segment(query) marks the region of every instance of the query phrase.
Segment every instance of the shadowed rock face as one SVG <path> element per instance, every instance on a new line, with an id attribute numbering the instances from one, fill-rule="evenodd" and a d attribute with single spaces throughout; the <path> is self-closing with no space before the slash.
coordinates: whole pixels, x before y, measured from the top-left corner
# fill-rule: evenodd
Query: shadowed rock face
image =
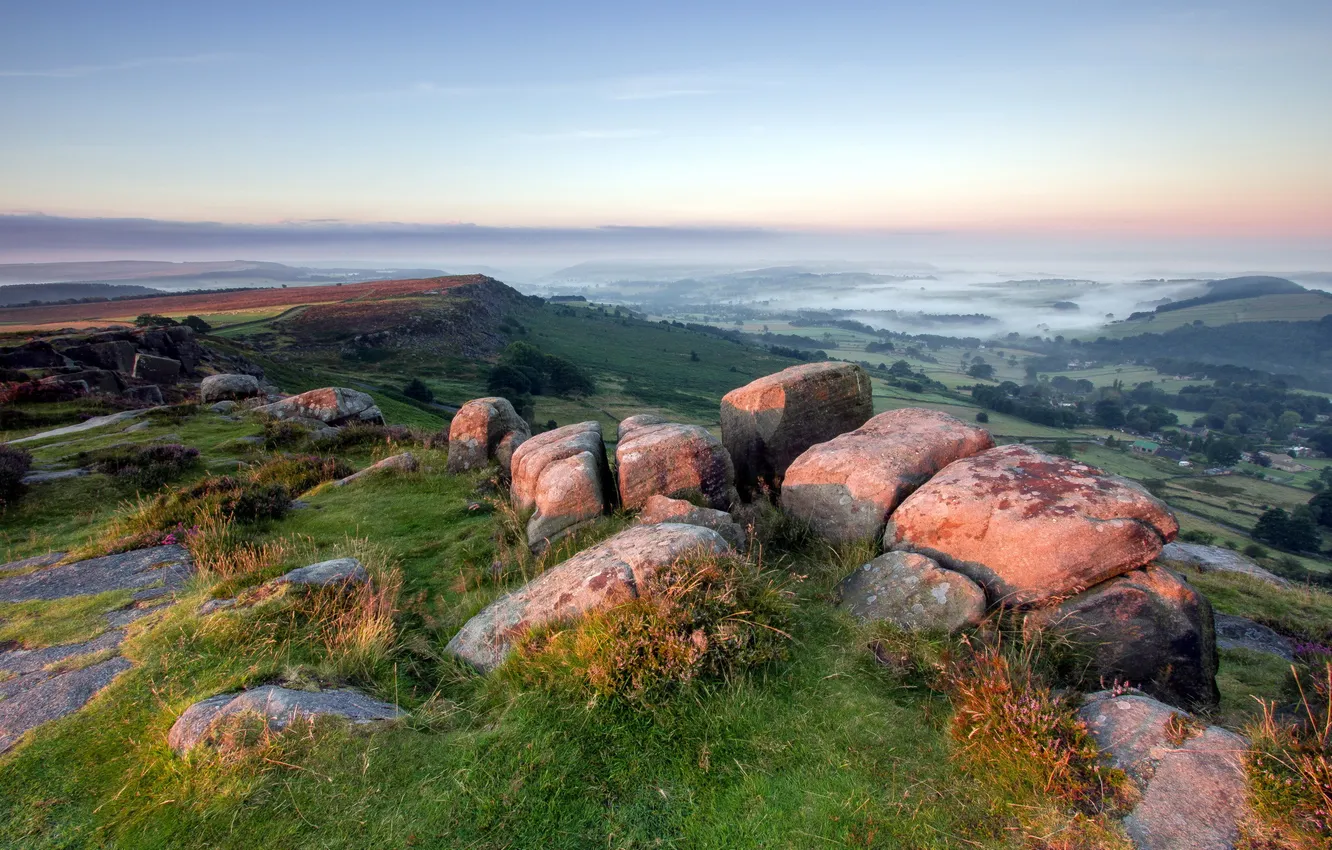
<path id="1" fill-rule="evenodd" d="M 1240 838 L 1240 824 L 1247 815 L 1247 789 L 1242 759 L 1248 744 L 1244 738 L 1215 726 L 1206 726 L 1151 698 L 1139 695 L 1102 692 L 1090 696 L 1080 712 L 1099 748 L 1110 756 L 1112 765 L 1125 771 L 1140 791 L 1140 801 L 1123 821 L 1127 834 L 1138 850 L 1233 850 Z"/>
<path id="2" fill-rule="evenodd" d="M 446 650 L 484 672 L 499 666 L 507 657 L 514 642 L 529 629 L 552 623 L 570 620 L 594 610 L 604 609 L 636 597 L 640 586 L 663 567 L 696 550 L 720 555 L 731 548 L 714 530 L 691 525 L 667 523 L 630 528 L 578 554 L 537 577 L 523 587 L 496 600 L 471 619 L 447 645 Z"/>
<path id="3" fill-rule="evenodd" d="M 220 725 L 228 719 L 249 716 L 258 717 L 269 730 L 279 731 L 298 719 L 312 721 L 327 717 L 341 718 L 356 726 L 385 723 L 407 715 L 394 706 L 349 689 L 341 689 L 315 692 L 295 690 L 274 686 L 265 686 L 242 692 L 215 696 L 190 706 L 177 718 L 168 735 L 168 743 L 178 755 L 183 755 L 196 745 L 213 743 Z"/>
<path id="4" fill-rule="evenodd" d="M 785 512 L 809 522 L 822 536 L 838 543 L 881 537 L 887 518 L 903 499 L 949 463 L 995 447 L 989 432 L 937 411 L 920 408 L 906 408 L 878 414 L 857 429 L 806 449 L 789 467 L 782 485 L 781 504 Z"/>
<path id="5" fill-rule="evenodd" d="M 666 523 L 679 523 L 704 527 L 717 531 L 732 547 L 741 552 L 746 550 L 748 541 L 744 530 L 728 512 L 696 506 L 685 500 L 656 495 L 649 498 L 638 518 L 639 524 L 646 525 Z"/>
<path id="6" fill-rule="evenodd" d="M 529 426 L 515 410 L 507 399 L 496 397 L 487 397 L 466 402 L 454 416 L 450 424 L 448 470 L 454 473 L 483 468 L 493 458 L 500 459 L 502 468 L 509 469 L 508 462 L 514 449 L 530 436 Z M 504 443 L 503 458 L 500 450 Z"/>
<path id="7" fill-rule="evenodd" d="M 891 552 L 882 555 L 856 569 L 838 587 L 839 604 L 860 620 L 869 622 L 886 620 L 906 630 L 940 631 L 950 633 L 981 621 L 986 607 L 984 593 L 978 585 L 962 574 L 941 568 L 931 559 L 913 553 Z"/>
<path id="8" fill-rule="evenodd" d="M 1125 681 L 1164 701 L 1189 708 L 1214 707 L 1220 699 L 1215 680 L 1218 664 L 1213 615 L 1209 602 L 1170 571 L 1151 565 L 1108 580 L 1053 607 L 1026 615 L 1026 627 L 1047 629 L 1061 636 L 1077 650 L 1080 676 L 1087 683 Z"/>
<path id="9" fill-rule="evenodd" d="M 1178 524 L 1166 506 L 1136 484 L 1083 464 L 1045 454 L 1022 445 L 1000 447 L 954 462 L 904 500 L 891 517 L 885 535 L 885 547 L 923 553 L 981 583 L 993 604 L 1031 606 L 1062 598 L 1151 562 L 1178 531 Z"/>
<path id="10" fill-rule="evenodd" d="M 140 353 L 135 356 L 133 367 L 133 377 L 157 383 L 172 383 L 178 379 L 182 371 L 182 363 L 175 359 Z"/>
<path id="11" fill-rule="evenodd" d="M 540 547 L 584 522 L 608 511 L 614 503 L 614 488 L 598 422 L 590 421 L 555 429 L 528 439 L 513 452 L 511 464 L 511 493 L 514 504 L 521 511 L 534 511 L 528 523 L 528 541 L 535 547 Z"/>
<path id="12" fill-rule="evenodd" d="M 873 413 L 871 384 L 868 375 L 858 365 L 842 363 L 818 363 L 795 366 L 762 378 L 726 394 L 721 401 L 722 440 L 732 458 L 741 495 L 749 498 L 760 480 L 778 485 L 791 463 L 808 448 L 863 425 Z"/>
<path id="13" fill-rule="evenodd" d="M 365 393 L 353 389 L 329 387 L 313 390 L 270 404 L 257 407 L 256 411 L 281 419 L 311 419 L 336 426 L 358 421 L 382 424 L 383 418 L 372 397 Z"/>
<path id="14" fill-rule="evenodd" d="M 738 499 L 734 484 L 734 468 L 729 454 L 719 440 L 701 426 L 673 424 L 651 424 L 634 427 L 622 437 L 617 446 L 616 455 L 621 502 L 626 509 L 641 509 L 653 495 L 661 495 L 673 498 L 698 493 L 714 509 L 728 509 Z"/>

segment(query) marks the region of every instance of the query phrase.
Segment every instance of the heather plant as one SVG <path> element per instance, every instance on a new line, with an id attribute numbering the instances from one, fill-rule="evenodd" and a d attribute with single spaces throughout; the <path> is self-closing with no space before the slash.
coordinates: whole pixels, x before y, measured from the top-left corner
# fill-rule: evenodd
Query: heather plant
<path id="1" fill-rule="evenodd" d="M 148 444 L 150 445 L 116 446 L 89 452 L 83 452 L 78 455 L 78 463 L 89 465 L 96 471 L 112 476 L 137 488 L 153 490 L 199 466 L 199 449 L 178 444 Z"/>
<path id="2" fill-rule="evenodd" d="M 302 445 L 307 441 L 311 433 L 310 429 L 299 423 L 277 419 L 268 419 L 263 422 L 263 447 L 270 451 L 292 448 Z"/>
<path id="3" fill-rule="evenodd" d="M 341 479 L 354 473 L 356 469 L 339 458 L 311 454 L 289 455 L 275 457 L 250 470 L 247 476 L 252 483 L 260 485 L 283 485 L 294 498 L 326 481 Z"/>

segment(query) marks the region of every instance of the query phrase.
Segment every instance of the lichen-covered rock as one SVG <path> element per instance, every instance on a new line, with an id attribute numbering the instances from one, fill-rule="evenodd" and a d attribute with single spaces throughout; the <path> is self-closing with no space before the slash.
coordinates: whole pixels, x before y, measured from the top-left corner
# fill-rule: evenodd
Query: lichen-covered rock
<path id="1" fill-rule="evenodd" d="M 1223 547 L 1183 542 L 1176 540 L 1164 546 L 1159 558 L 1165 561 L 1172 561 L 1195 568 L 1202 572 L 1226 572 L 1241 573 L 1277 586 L 1287 586 L 1290 582 L 1261 567 L 1244 555 Z"/>
<path id="2" fill-rule="evenodd" d="M 704 507 L 699 507 L 685 500 L 655 495 L 649 498 L 638 518 L 638 523 L 644 525 L 667 523 L 679 523 L 709 528 L 717 532 L 737 551 L 744 552 L 747 548 L 747 536 L 743 527 L 727 512 Z"/>
<path id="3" fill-rule="evenodd" d="M 140 353 L 135 356 L 133 368 L 133 377 L 158 384 L 173 383 L 181 376 L 182 366 L 180 361 L 170 358 Z"/>
<path id="4" fill-rule="evenodd" d="M 337 585 L 348 585 L 369 582 L 369 575 L 358 559 L 348 557 L 323 561 L 293 570 L 273 580 L 272 584 L 276 585 L 287 584 L 310 587 L 327 587 Z"/>
<path id="5" fill-rule="evenodd" d="M 626 418 L 617 425 L 617 441 L 623 441 L 628 433 L 633 430 L 644 426 L 665 424 L 669 421 L 663 416 L 653 414 L 638 414 Z"/>
<path id="6" fill-rule="evenodd" d="M 693 552 L 720 554 L 730 550 L 724 539 L 713 530 L 691 525 L 669 523 L 632 527 L 546 571 L 521 588 L 497 599 L 466 623 L 448 644 L 445 650 L 484 672 L 494 669 L 505 660 L 517 639 L 532 628 L 573 619 L 591 611 L 608 608 L 637 596 L 639 587 L 660 569 Z"/>
<path id="7" fill-rule="evenodd" d="M 782 486 L 781 502 L 784 512 L 806 521 L 825 538 L 839 543 L 881 537 L 888 516 L 906 496 L 951 462 L 994 447 L 990 433 L 941 412 L 922 408 L 904 408 L 879 414 L 855 430 L 810 447 L 789 466 Z"/>
<path id="8" fill-rule="evenodd" d="M 484 468 L 501 450 L 511 458 L 513 449 L 530 435 L 529 426 L 515 410 L 507 399 L 496 397 L 486 397 L 472 400 L 463 405 L 454 416 L 450 424 L 448 470 L 454 473 Z"/>
<path id="9" fill-rule="evenodd" d="M 529 438 L 513 452 L 511 463 L 511 494 L 514 505 L 521 511 L 534 511 L 528 525 L 529 544 L 540 547 L 578 525 L 606 512 L 613 506 L 615 492 L 598 421 L 588 421 L 558 428 Z"/>
<path id="10" fill-rule="evenodd" d="M 350 689 L 315 691 L 294 690 L 270 685 L 236 693 L 218 695 L 191 705 L 177 719 L 168 734 L 168 745 L 179 755 L 183 755 L 196 746 L 213 744 L 225 721 L 247 717 L 257 718 L 271 731 L 280 731 L 299 719 L 311 722 L 330 717 L 343 719 L 358 728 L 382 724 L 407 716 L 395 706 Z"/>
<path id="11" fill-rule="evenodd" d="M 225 400 L 238 400 L 261 395 L 259 379 L 249 374 L 218 374 L 204 378 L 200 386 L 200 399 L 202 403 L 207 403 Z"/>
<path id="12" fill-rule="evenodd" d="M 980 622 L 986 610 L 985 592 L 974 582 L 962 574 L 942 568 L 931 559 L 913 553 L 891 552 L 882 555 L 856 569 L 838 587 L 839 605 L 862 621 L 888 621 L 905 630 L 951 633 Z"/>
<path id="13" fill-rule="evenodd" d="M 712 509 L 729 509 L 737 500 L 734 469 L 729 453 L 719 440 L 700 425 L 662 424 L 641 424 L 630 429 L 617 444 L 616 454 L 620 499 L 626 509 L 640 509 L 654 494 L 672 498 L 698 493 Z"/>
<path id="14" fill-rule="evenodd" d="M 722 440 L 732 458 L 741 495 L 749 497 L 759 481 L 778 485 L 793 460 L 810 447 L 862 426 L 873 413 L 872 389 L 867 373 L 856 364 L 827 362 L 798 365 L 756 380 L 725 395 L 721 403 Z"/>
<path id="15" fill-rule="evenodd" d="M 382 419 L 372 397 L 365 393 L 353 389 L 328 387 L 314 390 L 254 408 L 259 413 L 283 420 L 312 419 L 327 425 L 340 426 L 355 421 L 373 421 Z"/>
<path id="16" fill-rule="evenodd" d="M 985 588 L 992 604 L 1027 607 L 1070 595 L 1151 562 L 1179 529 L 1169 509 L 1137 484 L 1075 461 L 1052 456 L 1020 444 L 993 449 L 952 463 L 901 503 L 887 524 L 884 547 L 919 552 L 971 577 Z"/>
<path id="17" fill-rule="evenodd" d="M 1218 664 L 1213 613 L 1207 599 L 1166 569 L 1151 565 L 1105 581 L 1050 608 L 1026 614 L 1025 624 L 1028 629 L 1043 629 L 1059 635 L 1075 652 L 1078 675 L 1086 683 L 1125 681 L 1168 703 L 1193 708 L 1214 707 L 1220 698 L 1215 679 Z"/>
<path id="18" fill-rule="evenodd" d="M 1234 850 L 1240 837 L 1240 825 L 1247 815 L 1247 789 L 1243 761 L 1248 742 L 1240 736 L 1216 726 L 1206 726 L 1185 714 L 1144 695 L 1101 692 L 1090 695 L 1079 713 L 1102 752 L 1108 755 L 1112 765 L 1126 772 L 1139 790 L 1140 801 L 1124 820 L 1125 831 L 1138 850 Z"/>

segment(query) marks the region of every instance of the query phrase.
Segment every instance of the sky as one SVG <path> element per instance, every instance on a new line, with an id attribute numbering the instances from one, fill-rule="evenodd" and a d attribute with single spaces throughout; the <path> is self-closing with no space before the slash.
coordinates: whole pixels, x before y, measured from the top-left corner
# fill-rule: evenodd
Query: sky
<path id="1" fill-rule="evenodd" d="M 751 240 L 755 231 L 831 235 L 928 232 L 1073 243 L 1250 245 L 1317 253 L 1332 241 L 1332 8 L 1327 0 L 1243 2 L 819 2 L 470 2 L 172 3 L 44 1 L 7 6 L 0 45 L 0 251 L 33 258 L 91 249 L 79 234 L 105 233 L 106 218 L 269 228 L 336 222 L 344 231 L 396 222 L 436 228 L 466 224 L 520 234 L 627 228 Z"/>

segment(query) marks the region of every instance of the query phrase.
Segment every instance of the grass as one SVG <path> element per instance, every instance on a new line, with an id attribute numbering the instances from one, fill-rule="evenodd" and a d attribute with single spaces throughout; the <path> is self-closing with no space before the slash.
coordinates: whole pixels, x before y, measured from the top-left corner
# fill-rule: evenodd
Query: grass
<path id="1" fill-rule="evenodd" d="M 1332 595 L 1312 587 L 1278 587 L 1246 575 L 1233 573 L 1197 573 L 1189 569 L 1186 574 L 1190 583 L 1199 589 L 1208 599 L 1216 610 L 1223 613 L 1247 617 L 1289 636 L 1320 643 L 1332 643 Z"/>
<path id="2" fill-rule="evenodd" d="M 15 642 L 27 650 L 63 644 L 78 643 L 90 640 L 107 630 L 106 614 L 129 605 L 132 600 L 132 592 L 128 590 L 117 590 L 103 593 L 50 601 L 39 600 L 0 604 L 0 644 Z"/>

